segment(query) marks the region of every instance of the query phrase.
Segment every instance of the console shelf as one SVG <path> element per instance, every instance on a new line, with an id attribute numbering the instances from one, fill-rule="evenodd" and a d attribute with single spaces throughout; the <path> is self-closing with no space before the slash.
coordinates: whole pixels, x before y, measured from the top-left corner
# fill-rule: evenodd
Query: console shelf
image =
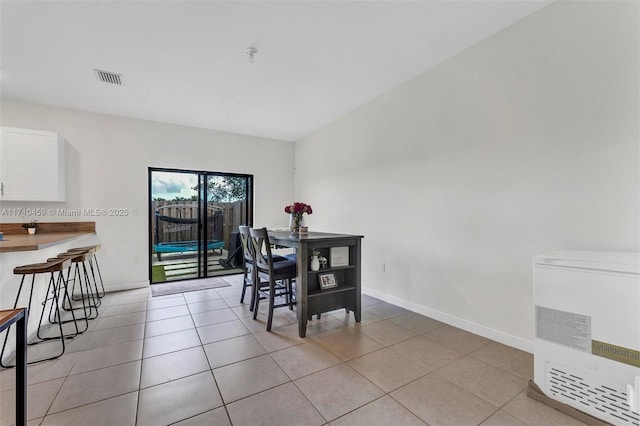
<path id="1" fill-rule="evenodd" d="M 361 318 L 361 244 L 362 236 L 313 232 L 302 235 L 286 232 L 270 231 L 269 236 L 270 242 L 279 246 L 296 248 L 297 270 L 297 303 L 300 337 L 305 337 L 307 320 L 313 315 L 344 308 L 354 313 L 355 319 L 358 323 Z M 329 260 L 332 247 L 348 247 L 348 265 L 334 266 L 314 271 L 310 271 L 310 259 L 313 252 L 318 252 Z M 320 288 L 319 275 L 327 273 L 332 273 L 338 286 L 324 290 Z"/>

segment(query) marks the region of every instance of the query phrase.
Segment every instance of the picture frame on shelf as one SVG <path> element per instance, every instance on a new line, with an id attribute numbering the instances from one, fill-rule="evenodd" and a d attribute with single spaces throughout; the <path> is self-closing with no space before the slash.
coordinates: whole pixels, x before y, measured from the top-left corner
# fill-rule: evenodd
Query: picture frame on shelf
<path id="1" fill-rule="evenodd" d="M 346 246 L 342 247 L 330 247 L 330 267 L 340 267 L 349 265 L 349 247 Z"/>
<path id="2" fill-rule="evenodd" d="M 319 282 L 320 284 L 320 289 L 325 290 L 333 288 L 338 287 L 338 285 L 337 280 L 334 273 L 324 273 L 318 275 Z"/>

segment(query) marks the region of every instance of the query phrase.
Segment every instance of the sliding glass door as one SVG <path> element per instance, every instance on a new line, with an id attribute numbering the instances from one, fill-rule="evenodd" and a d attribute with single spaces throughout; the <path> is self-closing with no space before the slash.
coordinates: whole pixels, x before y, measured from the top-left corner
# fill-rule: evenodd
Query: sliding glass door
<path id="1" fill-rule="evenodd" d="M 179 280 L 210 277 L 241 272 L 241 250 L 238 246 L 238 225 L 252 224 L 253 176 L 213 172 L 170 169 L 149 168 L 149 221 L 149 233 L 150 283 L 158 283 Z"/>

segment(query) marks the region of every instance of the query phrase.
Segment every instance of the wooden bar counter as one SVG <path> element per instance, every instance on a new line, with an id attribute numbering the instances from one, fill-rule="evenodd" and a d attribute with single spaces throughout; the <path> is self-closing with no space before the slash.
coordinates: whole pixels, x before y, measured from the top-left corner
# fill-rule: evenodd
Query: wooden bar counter
<path id="1" fill-rule="evenodd" d="M 33 251 L 76 240 L 91 235 L 95 235 L 95 222 L 44 222 L 38 224 L 37 232 L 33 235 L 29 235 L 26 229 L 22 228 L 21 223 L 0 223 L 0 231 L 4 233 L 4 239 L 0 241 L 0 253 L 26 251 Z"/>

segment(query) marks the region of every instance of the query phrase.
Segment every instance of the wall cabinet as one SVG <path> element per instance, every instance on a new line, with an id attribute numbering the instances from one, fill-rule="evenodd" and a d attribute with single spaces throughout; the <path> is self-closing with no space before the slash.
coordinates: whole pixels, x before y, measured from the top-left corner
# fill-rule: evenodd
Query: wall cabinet
<path id="1" fill-rule="evenodd" d="M 54 201 L 61 202 L 65 201 L 65 141 L 56 133 L 52 132 L 4 127 L 0 127 L 0 199 L 4 201 Z"/>

